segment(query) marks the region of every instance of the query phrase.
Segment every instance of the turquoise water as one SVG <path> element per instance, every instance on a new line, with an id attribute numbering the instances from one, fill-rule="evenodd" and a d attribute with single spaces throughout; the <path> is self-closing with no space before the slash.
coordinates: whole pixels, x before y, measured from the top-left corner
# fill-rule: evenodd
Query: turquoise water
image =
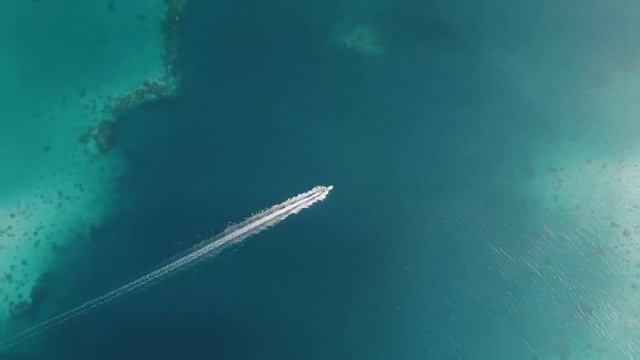
<path id="1" fill-rule="evenodd" d="M 0 302 L 0 322 L 3 333 L 10 316 L 10 311 L 23 301 L 29 301 L 38 278 L 49 273 L 57 266 L 66 267 L 57 261 L 80 244 L 74 239 L 100 223 L 109 210 L 115 178 L 121 170 L 123 160 L 116 154 L 103 154 L 95 140 L 100 124 L 113 118 L 111 108 L 117 99 L 143 85 L 144 81 L 164 78 L 166 71 L 163 56 L 165 49 L 158 23 L 166 11 L 165 5 L 154 1 L 141 1 L 130 4 L 121 4 L 112 12 L 106 4 L 78 3 L 74 1 L 48 2 L 10 1 L 4 5 L 0 20 L 0 34 L 2 64 L 0 71 L 2 100 L 0 142 L 0 210 L 0 272 L 2 276 L 2 296 Z"/>
<path id="2" fill-rule="evenodd" d="M 640 90 L 640 51 L 633 44 L 639 29 L 640 6 L 631 1 L 599 2 L 415 1 L 188 1 L 185 14 L 166 32 L 166 2 L 79 4 L 43 1 L 15 4 L 2 14 L 0 75 L 5 104 L 0 111 L 0 273 L 13 274 L 0 280 L 2 330 L 7 335 L 131 280 L 203 238 L 260 209 L 321 183 L 336 186 L 328 200 L 186 273 L 69 322 L 15 349 L 16 353 L 48 359 L 178 358 L 303 359 L 632 359 L 640 356 L 638 220 L 640 171 L 636 93 Z M 136 93 L 145 80 L 158 80 L 168 88 L 154 101 L 133 101 L 122 111 L 112 111 L 116 98 Z M 34 299 L 32 290 L 43 273 L 47 290 L 24 313 L 8 314 L 21 299 Z M 167 64 L 168 48 L 178 56 L 175 63 Z"/>

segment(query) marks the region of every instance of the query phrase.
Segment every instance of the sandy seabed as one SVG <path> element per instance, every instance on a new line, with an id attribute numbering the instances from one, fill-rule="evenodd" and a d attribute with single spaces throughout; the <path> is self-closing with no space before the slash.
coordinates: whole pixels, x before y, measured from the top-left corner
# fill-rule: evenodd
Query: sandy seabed
<path id="1" fill-rule="evenodd" d="M 119 117 L 125 111 L 148 101 L 176 94 L 179 79 L 174 66 L 176 55 L 176 33 L 183 14 L 185 1 L 161 0 L 90 2 L 61 1 L 46 2 L 10 0 L 3 8 L 0 21 L 0 92 L 5 94 L 0 112 L 0 317 L 0 334 L 11 320 L 36 309 L 46 300 L 48 281 L 68 250 L 74 247 L 74 240 L 86 235 L 108 216 L 117 178 L 126 162 L 113 146 Z"/>

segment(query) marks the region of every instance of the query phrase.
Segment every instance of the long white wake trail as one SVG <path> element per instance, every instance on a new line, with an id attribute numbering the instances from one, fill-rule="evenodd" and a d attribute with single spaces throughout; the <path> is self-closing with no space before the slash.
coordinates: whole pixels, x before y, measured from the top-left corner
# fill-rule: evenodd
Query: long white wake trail
<path id="1" fill-rule="evenodd" d="M 291 215 L 324 199 L 332 189 L 332 186 L 317 186 L 312 189 L 262 211 L 239 223 L 230 226 L 222 232 L 196 245 L 181 255 L 143 276 L 105 294 L 33 326 L 5 340 L 0 343 L 0 352 L 12 347 L 31 337 L 80 315 L 92 309 L 105 304 L 186 268 L 188 266 L 205 257 L 218 254 L 227 247 L 238 243 L 250 236 L 258 233 L 278 223 Z"/>

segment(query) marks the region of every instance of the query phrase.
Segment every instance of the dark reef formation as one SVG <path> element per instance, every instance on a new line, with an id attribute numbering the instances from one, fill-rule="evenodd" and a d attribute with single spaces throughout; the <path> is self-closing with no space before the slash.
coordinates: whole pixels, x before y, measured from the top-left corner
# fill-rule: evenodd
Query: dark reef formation
<path id="1" fill-rule="evenodd" d="M 99 151 L 105 153 L 109 151 L 113 147 L 115 136 L 115 122 L 111 120 L 102 120 L 98 126 L 96 134 L 94 136 L 94 140 L 96 144 Z"/>
<path id="2" fill-rule="evenodd" d="M 38 307 L 44 303 L 48 297 L 50 293 L 53 280 L 54 276 L 51 272 L 45 272 L 40 275 L 36 280 L 30 292 L 30 296 L 32 307 Z"/>
<path id="3" fill-rule="evenodd" d="M 115 136 L 118 123 L 123 119 L 126 112 L 147 102 L 175 95 L 176 91 L 176 86 L 179 81 L 179 77 L 177 68 L 179 31 L 185 15 L 187 0 L 165 0 L 166 12 L 160 23 L 161 32 L 164 44 L 163 61 L 165 69 L 163 74 L 157 79 L 146 80 L 142 85 L 122 95 L 110 100 L 110 104 L 105 107 L 106 117 L 95 127 L 88 129 L 77 140 L 84 145 L 93 145 L 99 153 L 108 153 L 114 146 Z M 94 102 L 91 106 L 87 105 L 92 114 L 96 114 L 96 107 Z"/>
<path id="4" fill-rule="evenodd" d="M 174 89 L 170 83 L 158 81 L 153 81 L 147 80 L 139 87 L 115 99 L 111 109 L 111 115 L 118 119 L 123 113 L 148 101 L 156 100 L 160 98 L 170 96 L 174 93 Z"/>
<path id="5" fill-rule="evenodd" d="M 115 98 L 108 112 L 110 114 L 108 118 L 101 121 L 95 129 L 90 129 L 81 135 L 79 141 L 84 144 L 93 141 L 97 150 L 101 153 L 108 153 L 114 146 L 116 136 L 117 124 L 124 118 L 124 114 L 129 110 L 149 101 L 156 100 L 165 97 L 171 96 L 174 92 L 173 86 L 165 82 L 147 80 L 139 87 L 119 97 Z"/>
<path id="6" fill-rule="evenodd" d="M 10 309 L 10 314 L 12 318 L 18 318 L 34 314 L 48 298 L 51 292 L 53 278 L 53 274 L 50 272 L 43 272 L 36 280 L 30 292 L 30 296 L 28 300 L 22 300 L 12 305 Z"/>

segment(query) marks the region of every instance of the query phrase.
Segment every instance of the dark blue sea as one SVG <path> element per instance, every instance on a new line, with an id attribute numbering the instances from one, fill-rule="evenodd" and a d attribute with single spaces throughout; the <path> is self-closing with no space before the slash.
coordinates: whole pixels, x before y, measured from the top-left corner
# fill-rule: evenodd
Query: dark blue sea
<path id="1" fill-rule="evenodd" d="M 228 250 L 148 288 L 109 303 L 29 340 L 2 359 L 370 359 L 632 359 L 640 356 L 640 302 L 635 300 L 640 263 L 634 205 L 638 199 L 635 170 L 638 109 L 629 93 L 640 90 L 640 52 L 632 49 L 640 7 L 620 0 L 613 5 L 544 1 L 538 5 L 500 1 L 396 1 L 190 0 L 178 34 L 176 67 L 181 79 L 178 94 L 132 107 L 118 120 L 113 149 L 126 163 L 111 193 L 114 200 L 107 219 L 81 236 L 67 261 L 63 290 L 31 323 L 81 303 L 146 273 L 166 260 L 257 211 L 321 184 L 335 186 L 327 199 Z"/>

